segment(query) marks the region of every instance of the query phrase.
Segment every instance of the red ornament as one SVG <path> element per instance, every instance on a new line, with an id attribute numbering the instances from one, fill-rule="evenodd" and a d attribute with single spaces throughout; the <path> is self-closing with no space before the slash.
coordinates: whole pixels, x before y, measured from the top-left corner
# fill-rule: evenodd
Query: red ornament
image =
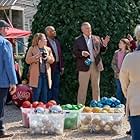
<path id="1" fill-rule="evenodd" d="M 43 102 L 39 102 L 38 105 L 44 105 L 44 103 Z"/>
<path id="2" fill-rule="evenodd" d="M 43 102 L 39 102 L 37 106 L 38 107 L 40 107 L 45 108 L 45 104 Z"/>
<path id="3" fill-rule="evenodd" d="M 28 101 L 24 101 L 22 105 L 23 108 L 31 108 L 32 104 Z"/>
<path id="4" fill-rule="evenodd" d="M 27 85 L 23 85 L 21 84 L 17 86 L 16 92 L 12 95 L 12 99 L 15 104 L 19 107 L 22 106 L 23 102 L 26 101 L 30 101 L 31 103 L 32 95 L 32 89 Z"/>
<path id="5" fill-rule="evenodd" d="M 36 101 L 32 103 L 32 107 L 35 108 L 38 106 L 39 102 L 37 101 Z"/>
<path id="6" fill-rule="evenodd" d="M 47 103 L 46 104 L 46 108 L 49 108 L 53 106 L 54 104 L 50 102 L 49 102 Z"/>
<path id="7" fill-rule="evenodd" d="M 56 101 L 54 100 L 53 100 L 48 101 L 54 105 L 57 105 Z"/>

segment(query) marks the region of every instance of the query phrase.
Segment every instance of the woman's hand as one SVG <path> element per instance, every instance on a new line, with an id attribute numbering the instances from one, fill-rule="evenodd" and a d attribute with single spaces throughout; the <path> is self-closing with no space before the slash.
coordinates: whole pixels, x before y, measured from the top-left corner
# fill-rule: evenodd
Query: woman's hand
<path id="1" fill-rule="evenodd" d="M 42 57 L 41 53 L 38 53 L 35 55 L 34 56 L 36 60 L 36 62 L 38 62 L 40 58 L 41 57 Z"/>
<path id="2" fill-rule="evenodd" d="M 127 37 L 129 41 L 132 41 L 133 39 L 133 37 L 129 34 L 128 33 Z"/>
<path id="3" fill-rule="evenodd" d="M 101 39 L 104 47 L 106 47 L 107 46 L 109 41 L 110 41 L 110 36 L 107 35 L 104 40 L 102 37 Z"/>

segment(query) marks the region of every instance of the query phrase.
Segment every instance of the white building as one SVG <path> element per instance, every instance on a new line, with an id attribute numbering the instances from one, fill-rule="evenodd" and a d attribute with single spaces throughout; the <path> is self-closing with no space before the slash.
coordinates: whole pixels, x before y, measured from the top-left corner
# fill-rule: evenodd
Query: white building
<path id="1" fill-rule="evenodd" d="M 3 18 L 6 19 L 6 16 L 4 12 L 6 12 L 6 13 L 8 16 L 14 27 L 22 29 L 29 30 L 31 29 L 31 25 L 33 18 L 33 17 L 37 10 L 37 6 L 39 2 L 39 0 L 0 0 L 0 18 L 3 19 Z"/>
<path id="2" fill-rule="evenodd" d="M 10 19 L 11 22 L 14 27 L 16 28 L 30 31 L 31 30 L 31 26 L 33 19 L 34 14 L 37 12 L 37 6 L 40 0 L 0 0 L 0 19 L 4 19 L 5 20 Z M 26 47 L 23 45 L 27 45 L 28 41 L 28 38 L 19 38 L 21 39 L 17 39 L 16 44 L 15 50 L 14 50 L 17 56 L 17 59 L 21 66 L 21 60 L 24 56 L 25 50 Z"/>

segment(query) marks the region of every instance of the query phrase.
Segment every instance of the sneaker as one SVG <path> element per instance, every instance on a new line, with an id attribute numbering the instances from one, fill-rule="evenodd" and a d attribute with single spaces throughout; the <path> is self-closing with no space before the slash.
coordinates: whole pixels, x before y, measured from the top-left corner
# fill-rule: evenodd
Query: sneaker
<path id="1" fill-rule="evenodd" d="M 7 102 L 6 101 L 6 105 L 12 105 L 13 102 L 11 101 Z"/>
<path id="2" fill-rule="evenodd" d="M 127 135 L 131 135 L 131 130 L 127 131 L 126 132 Z"/>

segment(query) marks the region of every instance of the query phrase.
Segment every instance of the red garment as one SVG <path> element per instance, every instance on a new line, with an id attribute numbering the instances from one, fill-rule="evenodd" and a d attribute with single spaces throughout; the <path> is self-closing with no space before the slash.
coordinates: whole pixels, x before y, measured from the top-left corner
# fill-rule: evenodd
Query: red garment
<path id="1" fill-rule="evenodd" d="M 17 63 L 15 63 L 15 69 L 18 73 L 19 71 L 19 64 Z"/>
<path id="2" fill-rule="evenodd" d="M 134 40 L 130 41 L 131 46 L 130 47 L 131 51 L 133 51 L 137 48 L 136 43 L 136 42 L 137 41 Z"/>
<path id="3" fill-rule="evenodd" d="M 13 38 L 8 38 L 8 39 L 11 43 L 13 47 L 16 47 L 16 40 Z"/>

